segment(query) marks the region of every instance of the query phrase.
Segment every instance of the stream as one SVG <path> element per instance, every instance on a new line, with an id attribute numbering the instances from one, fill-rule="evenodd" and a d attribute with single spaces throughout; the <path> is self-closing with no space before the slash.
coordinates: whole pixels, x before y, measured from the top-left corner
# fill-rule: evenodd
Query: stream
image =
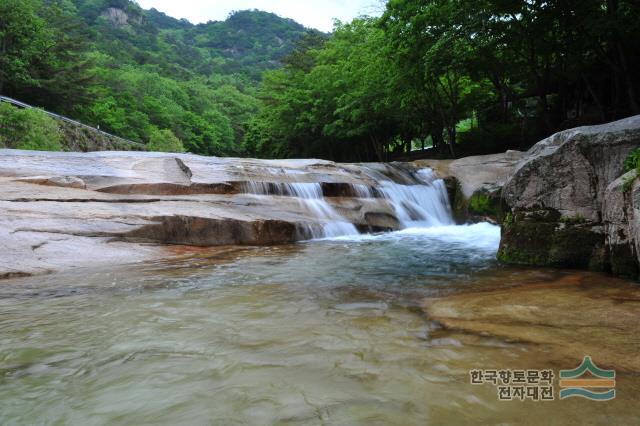
<path id="1" fill-rule="evenodd" d="M 278 189 L 280 195 L 296 196 L 328 220 L 312 241 L 276 247 L 233 247 L 202 250 L 178 259 L 105 269 L 75 270 L 46 276 L 5 280 L 0 286 L 0 425 L 70 424 L 89 425 L 116 424 L 317 425 L 532 424 L 637 424 L 640 413 L 637 376 L 618 374 L 617 399 L 603 404 L 577 398 L 547 402 L 498 401 L 495 387 L 469 384 L 470 369 L 505 368 L 562 368 L 544 346 L 446 330 L 426 316 L 421 307 L 424 298 L 537 282 L 546 282 L 571 272 L 502 267 L 494 260 L 501 236 L 499 227 L 487 223 L 453 226 L 443 185 L 433 187 L 382 186 L 382 192 L 394 205 L 404 226 L 402 231 L 379 234 L 358 234 L 352 226 L 334 222 L 338 213 L 325 203 L 316 185 L 291 185 Z M 249 192 L 258 196 L 268 196 L 266 187 L 253 186 Z"/>

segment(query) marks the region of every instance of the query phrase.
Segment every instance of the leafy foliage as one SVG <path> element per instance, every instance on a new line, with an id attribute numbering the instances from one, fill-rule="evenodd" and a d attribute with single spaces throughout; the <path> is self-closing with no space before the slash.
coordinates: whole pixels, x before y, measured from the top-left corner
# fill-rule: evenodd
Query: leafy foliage
<path id="1" fill-rule="evenodd" d="M 6 103 L 0 103 L 0 146 L 17 149 L 53 151 L 61 151 L 61 140 L 60 131 L 57 122 L 41 111 L 32 109 L 20 109 L 12 106 Z"/>
<path id="2" fill-rule="evenodd" d="M 429 156 L 450 157 L 525 148 L 553 132 L 578 125 L 603 122 L 639 113 L 640 61 L 640 32 L 635 31 L 640 14 L 637 0 L 558 1 L 530 0 L 521 2 L 498 0 L 389 0 L 381 18 L 358 18 L 349 23 L 338 23 L 330 36 L 309 30 L 290 20 L 256 10 L 233 13 L 226 21 L 194 25 L 186 21 L 173 19 L 156 10 L 145 11 L 131 0 L 0 0 L 0 92 L 66 114 L 131 140 L 147 143 L 162 129 L 169 131 L 191 152 L 208 155 L 303 156 L 349 161 L 387 160 L 406 156 L 412 149 L 428 147 Z"/>
<path id="3" fill-rule="evenodd" d="M 39 5 L 37 0 L 0 0 L 0 93 L 7 84 L 18 85 L 36 83 L 36 79 L 30 74 L 30 66 L 37 62 L 42 51 L 46 51 L 53 42 L 51 34 L 48 30 L 45 22 L 41 17 L 37 16 L 36 11 Z"/>
<path id="4" fill-rule="evenodd" d="M 147 145 L 148 151 L 163 152 L 168 152 L 179 153 L 184 152 L 184 147 L 181 141 L 175 136 L 171 130 L 167 129 L 161 130 L 153 130 L 151 133 L 150 139 Z"/>
<path id="5" fill-rule="evenodd" d="M 255 11 L 236 12 L 226 21 L 195 25 L 171 18 L 155 10 L 146 11 L 130 0 L 0 0 L 0 39 L 5 52 L 0 57 L 0 89 L 3 93 L 69 116 L 133 141 L 149 143 L 159 129 L 170 130 L 190 152 L 208 155 L 241 155 L 248 122 L 258 109 L 258 101 L 255 97 L 257 81 L 263 70 L 278 67 L 280 58 L 292 50 L 296 41 L 309 31 L 300 25 L 272 14 Z"/>
<path id="6" fill-rule="evenodd" d="M 624 172 L 626 173 L 632 170 L 636 169 L 640 172 L 640 148 L 636 148 L 630 152 L 624 162 Z"/>
<path id="7" fill-rule="evenodd" d="M 329 40 L 295 51 L 282 70 L 264 75 L 261 92 L 262 109 L 250 126 L 244 144 L 264 156 L 303 155 L 353 161 L 389 159 L 407 153 L 412 147 L 430 145 L 430 155 L 452 157 L 524 148 L 558 130 L 579 125 L 603 122 L 640 112 L 637 88 L 640 84 L 640 75 L 631 71 L 640 67 L 640 33 L 631 29 L 640 17 L 640 6 L 631 0 L 554 2 L 533 0 L 522 2 L 493 0 L 389 0 L 381 19 L 360 19 L 337 27 Z"/>

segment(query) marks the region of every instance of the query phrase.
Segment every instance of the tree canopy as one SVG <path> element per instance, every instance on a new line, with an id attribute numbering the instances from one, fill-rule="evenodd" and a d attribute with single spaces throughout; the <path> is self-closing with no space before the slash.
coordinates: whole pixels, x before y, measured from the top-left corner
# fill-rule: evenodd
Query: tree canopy
<path id="1" fill-rule="evenodd" d="M 553 132 L 578 125 L 598 123 L 640 113 L 640 34 L 636 30 L 640 15 L 640 4 L 632 0 L 389 0 L 381 17 L 361 17 L 347 23 L 338 23 L 330 36 L 304 27 L 290 20 L 257 10 L 232 13 L 226 21 L 194 25 L 154 10 L 146 11 L 130 0 L 0 0 L 0 92 L 65 114 L 125 138 L 146 143 L 163 132 L 171 132 L 187 151 L 207 155 L 246 155 L 266 157 L 318 157 L 352 162 L 404 158 L 415 148 L 425 149 L 422 155 L 449 157 L 525 148 Z"/>
<path id="2" fill-rule="evenodd" d="M 339 25 L 327 42 L 294 52 L 295 61 L 284 60 L 284 69 L 266 74 L 261 87 L 262 108 L 251 124 L 247 145 L 261 155 L 317 156 L 345 160 L 373 160 L 395 158 L 417 146 L 432 147 L 431 155 L 455 157 L 466 154 L 496 152 L 511 148 L 524 148 L 555 131 L 577 125 L 601 122 L 639 113 L 637 88 L 640 83 L 640 56 L 640 35 L 633 26 L 640 18 L 640 7 L 637 2 L 620 0 L 597 1 L 413 0 L 390 0 L 381 18 L 361 19 Z"/>
<path id="3" fill-rule="evenodd" d="M 255 94 L 262 71 L 279 67 L 281 58 L 292 51 L 298 39 L 311 31 L 292 21 L 265 12 L 245 11 L 234 13 L 226 21 L 195 25 L 171 18 L 155 10 L 145 11 L 134 2 L 126 0 L 0 0 L 0 93 L 68 116 L 130 140 L 147 143 L 162 131 L 169 131 L 191 152 L 207 155 L 241 155 L 248 122 L 259 107 Z"/>

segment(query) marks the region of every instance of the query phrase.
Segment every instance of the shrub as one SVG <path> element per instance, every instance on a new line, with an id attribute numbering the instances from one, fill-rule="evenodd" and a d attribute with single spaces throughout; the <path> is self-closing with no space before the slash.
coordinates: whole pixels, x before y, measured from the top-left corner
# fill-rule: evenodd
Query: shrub
<path id="1" fill-rule="evenodd" d="M 61 133 L 57 122 L 42 111 L 34 109 L 20 109 L 12 106 L 6 103 L 0 103 L 0 146 L 16 149 L 50 151 L 59 151 L 62 149 L 61 142 Z"/>
<path id="2" fill-rule="evenodd" d="M 170 129 L 164 129 L 162 130 L 155 130 L 151 132 L 150 140 L 147 145 L 149 151 L 162 152 L 168 152 L 181 153 L 185 151 L 183 144 L 173 133 Z"/>
<path id="3" fill-rule="evenodd" d="M 626 173 L 634 169 L 640 169 L 640 148 L 636 148 L 630 152 L 624 162 L 624 172 Z"/>
<path id="4" fill-rule="evenodd" d="M 626 192 L 630 191 L 637 177 L 640 176 L 640 148 L 636 148 L 630 152 L 625 160 L 623 165 L 625 174 L 633 170 L 636 170 L 636 173 L 628 176 L 624 178 L 623 184 L 620 189 L 622 192 Z"/>

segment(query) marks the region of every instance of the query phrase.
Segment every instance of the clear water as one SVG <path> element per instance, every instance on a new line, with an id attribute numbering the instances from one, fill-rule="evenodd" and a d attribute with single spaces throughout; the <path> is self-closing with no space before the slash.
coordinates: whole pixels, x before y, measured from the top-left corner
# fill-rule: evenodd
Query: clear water
<path id="1" fill-rule="evenodd" d="M 462 227 L 412 228 L 396 233 L 374 236 L 352 236 L 281 247 L 224 249 L 178 261 L 103 271 L 78 271 L 44 277 L 4 281 L 0 287 L 0 425 L 65 424 L 91 425 L 114 424 L 316 425 L 535 424 L 633 424 L 639 414 L 635 392 L 624 392 L 631 379 L 619 377 L 620 398 L 609 404 L 577 400 L 548 403 L 498 402 L 493 389 L 468 385 L 468 370 L 480 366 L 549 368 L 543 348 L 442 330 L 426 318 L 420 307 L 421 298 L 477 288 L 548 279 L 550 272 L 502 269 L 494 261 L 500 231 L 487 223 Z"/>

